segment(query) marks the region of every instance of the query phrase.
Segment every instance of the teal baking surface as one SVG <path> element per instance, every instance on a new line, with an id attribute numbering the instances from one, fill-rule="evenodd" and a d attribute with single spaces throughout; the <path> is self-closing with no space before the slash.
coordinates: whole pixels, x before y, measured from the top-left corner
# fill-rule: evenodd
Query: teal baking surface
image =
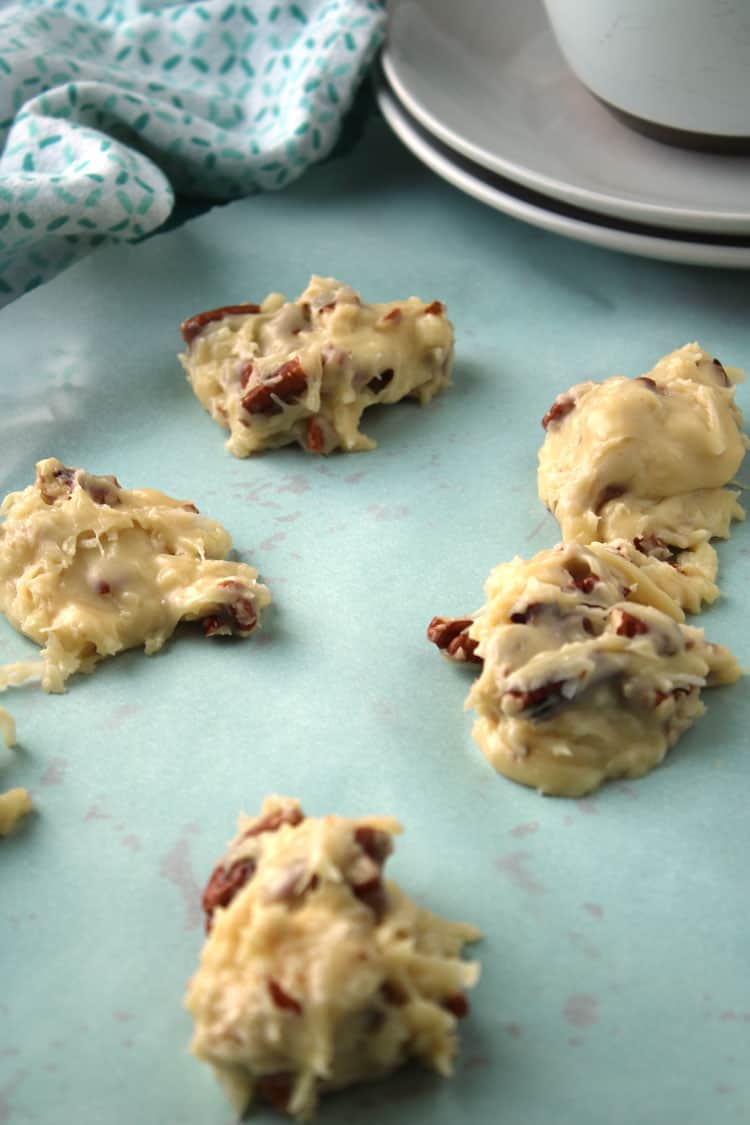
<path id="1" fill-rule="evenodd" d="M 288 191 L 234 203 L 142 245 L 102 251 L 0 313 L 0 483 L 3 493 L 32 481 L 34 461 L 47 455 L 191 500 L 230 529 L 240 556 L 257 565 L 276 599 L 260 634 L 246 642 L 209 641 L 185 631 L 151 659 L 137 651 L 112 659 L 56 697 L 24 688 L 1 697 L 17 718 L 20 748 L 0 756 L 2 784 L 29 786 L 39 810 L 14 837 L 0 844 L 0 1123 L 226 1125 L 234 1119 L 208 1069 L 188 1056 L 190 1023 L 180 1004 L 202 942 L 198 894 L 242 809 L 254 812 L 269 791 L 297 795 L 309 813 L 394 813 L 407 828 L 389 870 L 420 903 L 482 927 L 481 972 L 452 1082 L 412 1067 L 386 1083 L 337 1095 L 323 1103 L 320 1120 L 331 1123 L 574 1125 L 746 1123 L 750 1105 L 747 851 L 749 770 L 747 684 L 707 693 L 709 712 L 653 774 L 579 801 L 543 798 L 496 775 L 474 746 L 462 704 L 473 673 L 444 662 L 423 636 L 431 615 L 475 609 L 493 564 L 552 545 L 557 529 L 536 496 L 535 469 L 541 417 L 555 395 L 582 377 L 641 373 L 670 349 L 694 338 L 726 362 L 750 367 L 747 274 L 671 266 L 601 251 L 523 226 L 465 197 L 426 171 L 374 120 L 354 152 L 310 173 Z M 223 433 L 193 399 L 176 358 L 180 319 L 203 308 L 301 290 L 312 272 L 339 276 L 374 301 L 416 294 L 446 301 L 458 336 L 454 389 L 425 409 L 408 403 L 366 415 L 364 429 L 380 443 L 373 453 L 316 459 L 292 449 L 238 462 L 223 450 Z M 747 631 L 750 537 L 745 524 L 720 548 L 723 600 L 699 621 L 750 665 Z M 0 660 L 36 651 L 1 621 Z"/>

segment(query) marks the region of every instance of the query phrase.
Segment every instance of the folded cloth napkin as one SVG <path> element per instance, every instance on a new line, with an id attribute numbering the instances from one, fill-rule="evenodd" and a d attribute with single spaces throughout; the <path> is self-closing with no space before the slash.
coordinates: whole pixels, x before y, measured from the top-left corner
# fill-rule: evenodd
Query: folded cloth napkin
<path id="1" fill-rule="evenodd" d="M 384 34 L 385 12 L 380 0 L 196 0 L 178 4 L 155 0 L 23 0 L 0 9 L 0 305 L 49 278 L 104 240 L 135 240 L 160 227 L 172 210 L 176 194 L 224 200 L 257 191 L 282 188 L 332 149 L 344 114 Z"/>

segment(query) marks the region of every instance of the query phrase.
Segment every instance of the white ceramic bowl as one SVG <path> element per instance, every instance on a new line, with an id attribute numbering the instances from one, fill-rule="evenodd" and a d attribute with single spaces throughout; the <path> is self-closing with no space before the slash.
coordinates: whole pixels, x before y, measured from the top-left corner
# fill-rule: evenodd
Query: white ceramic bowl
<path id="1" fill-rule="evenodd" d="M 632 124 L 665 139 L 708 147 L 750 147 L 750 0 L 544 0 L 552 29 L 569 66 L 590 91 L 609 106 L 626 115 Z"/>

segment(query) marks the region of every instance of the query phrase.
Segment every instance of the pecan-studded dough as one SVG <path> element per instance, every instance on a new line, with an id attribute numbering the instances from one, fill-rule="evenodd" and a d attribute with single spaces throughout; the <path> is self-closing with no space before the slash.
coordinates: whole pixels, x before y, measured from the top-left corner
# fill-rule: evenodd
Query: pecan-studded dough
<path id="1" fill-rule="evenodd" d="M 382 869 L 400 825 L 390 817 L 306 819 L 295 799 L 268 797 L 258 818 L 241 817 L 238 834 L 212 875 L 203 897 L 209 933 L 198 970 L 189 985 L 185 1004 L 196 1021 L 192 1052 L 211 1064 L 237 1111 L 243 1114 L 256 1096 L 301 1119 L 313 1114 L 320 1093 L 384 1076 L 412 1057 L 448 1075 L 456 1048 L 456 1022 L 469 1011 L 464 990 L 477 982 L 479 965 L 461 960 L 462 946 L 481 937 L 471 925 L 446 921 L 416 906 L 394 883 L 383 881 Z"/>
<path id="2" fill-rule="evenodd" d="M 618 551 L 616 545 L 564 543 L 527 561 L 518 558 L 493 570 L 486 585 L 487 602 L 464 630 L 465 644 L 441 644 L 443 626 L 431 623 L 432 639 L 455 659 L 469 647 L 483 668 L 466 701 L 479 714 L 472 733 L 496 770 L 545 793 L 579 797 L 611 778 L 640 776 L 659 764 L 684 730 L 705 710 L 699 692 L 705 686 L 736 681 L 741 672 L 735 659 L 725 648 L 705 642 L 702 630 L 684 625 L 679 590 L 688 581 L 665 562 L 648 557 L 640 568 L 628 550 Z M 670 592 L 669 571 L 675 583 Z"/>
<path id="3" fill-rule="evenodd" d="M 583 603 L 594 588 L 600 604 L 613 605 L 622 599 L 654 606 L 678 622 L 684 621 L 684 612 L 697 613 L 702 603 L 715 601 L 720 592 L 714 582 L 716 557 L 712 549 L 705 544 L 693 551 L 675 552 L 655 537 L 630 542 L 621 539 L 606 543 L 593 542 L 585 548 L 572 546 L 566 551 L 563 544 L 537 554 L 530 564 L 519 558 L 495 568 L 485 584 L 487 603 L 479 612 L 462 618 L 434 617 L 428 628 L 428 638 L 448 657 L 454 660 L 482 663 L 476 651 L 481 629 L 488 629 L 498 622 L 505 623 L 514 603 L 529 596 L 528 591 L 541 582 L 547 587 L 566 587 L 568 600 Z"/>
<path id="4" fill-rule="evenodd" d="M 394 403 L 409 396 L 424 404 L 449 385 L 453 350 L 453 330 L 440 301 L 427 304 L 417 298 L 381 304 L 365 304 L 353 289 L 334 280 L 314 276 L 298 300 L 287 302 L 280 294 L 272 294 L 260 305 L 229 306 L 193 316 L 184 322 L 181 330 L 188 349 L 180 358 L 196 396 L 216 420 L 231 432 L 226 447 L 237 456 L 294 443 L 313 453 L 328 453 L 338 447 L 351 452 L 374 448 L 375 443 L 358 430 L 363 410 L 372 405 Z"/>
<path id="5" fill-rule="evenodd" d="M 222 525 L 199 514 L 195 506 L 151 489 L 123 489 L 113 476 L 96 476 L 51 458 L 37 463 L 35 485 L 7 496 L 0 509 L 0 607 L 13 626 L 43 646 L 41 661 L 0 667 L 0 689 L 40 676 L 45 691 L 62 691 L 66 679 L 76 671 L 91 672 L 98 660 L 141 644 L 149 654 L 161 648 L 181 620 L 202 621 L 205 634 L 230 633 L 247 636 L 255 629 L 261 609 L 271 601 L 268 589 L 257 581 L 257 572 L 246 564 L 225 560 L 232 540 Z"/>
<path id="6" fill-rule="evenodd" d="M 745 518 L 735 491 L 725 487 L 734 479 L 749 442 L 740 429 L 742 418 L 734 400 L 739 371 L 725 368 L 695 344 L 688 344 L 660 360 L 648 375 L 634 379 L 620 377 L 579 384 L 557 398 L 543 420 L 547 435 L 539 454 L 538 493 L 559 521 L 563 539 L 587 543 L 595 540 L 657 538 L 672 549 L 694 548 L 715 536 L 728 537 L 732 520 Z"/>

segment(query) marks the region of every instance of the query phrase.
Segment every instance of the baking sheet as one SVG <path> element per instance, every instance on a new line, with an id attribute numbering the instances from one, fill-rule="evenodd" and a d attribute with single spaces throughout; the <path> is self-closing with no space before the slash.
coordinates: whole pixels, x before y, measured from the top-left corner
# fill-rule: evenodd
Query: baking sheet
<path id="1" fill-rule="evenodd" d="M 476 609 L 486 574 L 495 563 L 554 544 L 557 528 L 536 497 L 535 466 L 542 415 L 557 393 L 582 377 L 641 373 L 670 349 L 694 338 L 727 363 L 749 366 L 746 276 L 643 261 L 572 243 L 487 210 L 421 168 L 376 120 L 352 154 L 311 172 L 288 191 L 235 203 L 139 246 L 103 250 L 0 313 L 0 483 L 3 493 L 31 482 L 35 460 L 47 456 L 189 499 L 230 529 L 240 556 L 258 567 L 276 599 L 260 633 L 246 642 L 211 641 L 185 630 L 154 657 L 127 653 L 72 681 L 62 697 L 24 688 L 1 698 L 17 718 L 20 747 L 0 755 L 1 786 L 28 785 L 38 809 L 16 836 L 0 843 L 0 1122 L 225 1124 L 234 1119 L 209 1071 L 189 1057 L 190 1022 L 180 1003 L 202 943 L 199 893 L 241 810 L 255 811 L 269 791 L 296 795 L 309 813 L 394 813 L 406 826 L 389 871 L 423 905 L 482 927 L 481 972 L 452 1082 L 411 1067 L 385 1083 L 337 1095 L 323 1103 L 322 1121 L 411 1125 L 506 1122 L 539 1125 L 746 1122 L 749 1100 L 750 977 L 747 971 L 748 711 L 746 683 L 706 694 L 709 711 L 654 774 L 577 801 L 543 798 L 496 775 L 475 748 L 462 702 L 474 672 L 445 663 L 423 636 L 431 615 Z M 373 301 L 418 295 L 446 301 L 458 335 L 454 389 L 425 409 L 408 403 L 368 413 L 363 428 L 380 443 L 376 452 L 318 459 L 290 449 L 239 462 L 223 450 L 223 435 L 190 393 L 176 359 L 180 319 L 206 307 L 301 291 L 312 271 L 340 277 Z M 750 542 L 746 524 L 720 549 L 723 599 L 699 621 L 750 664 L 745 626 Z M 0 661 L 24 658 L 37 649 L 0 621 Z"/>

